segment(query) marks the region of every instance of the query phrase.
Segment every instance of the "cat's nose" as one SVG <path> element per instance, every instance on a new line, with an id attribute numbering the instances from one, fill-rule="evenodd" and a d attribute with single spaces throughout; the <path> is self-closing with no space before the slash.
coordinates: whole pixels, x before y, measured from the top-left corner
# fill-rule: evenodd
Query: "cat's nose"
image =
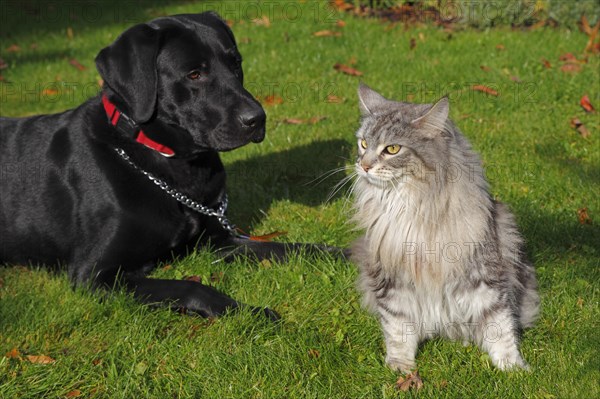
<path id="1" fill-rule="evenodd" d="M 361 163 L 361 167 L 362 167 L 364 171 L 368 173 L 368 172 L 371 168 L 371 166 L 366 164 Z"/>

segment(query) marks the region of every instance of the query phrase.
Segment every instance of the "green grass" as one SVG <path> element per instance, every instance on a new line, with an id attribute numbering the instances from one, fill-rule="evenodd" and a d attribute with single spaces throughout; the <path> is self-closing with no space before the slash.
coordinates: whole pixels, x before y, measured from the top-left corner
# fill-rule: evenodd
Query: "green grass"
<path id="1" fill-rule="evenodd" d="M 353 136 L 359 118 L 355 94 L 359 79 L 335 72 L 333 64 L 354 58 L 365 82 L 392 98 L 429 102 L 449 92 L 452 117 L 485 160 L 494 195 L 510 205 L 527 240 L 529 252 L 538 269 L 543 312 L 537 326 L 523 334 L 522 352 L 532 367 L 532 373 L 501 373 L 490 366 L 489 358 L 477 348 L 437 339 L 423 344 L 416 359 L 425 385 L 419 392 L 401 393 L 394 388 L 397 375 L 385 367 L 382 335 L 376 320 L 361 309 L 354 283 L 357 273 L 354 265 L 325 258 L 315 260 L 300 256 L 284 264 L 218 263 L 210 252 L 195 253 L 153 273 L 157 277 L 178 278 L 224 272 L 214 285 L 245 303 L 273 306 L 283 317 L 283 323 L 275 326 L 244 312 L 212 321 L 140 306 L 123 293 L 102 296 L 80 289 L 72 289 L 65 275 L 32 268 L 0 267 L 0 398 L 61 398 L 78 389 L 83 397 L 108 398 L 388 398 L 392 397 L 455 398 L 600 398 L 599 322 L 600 244 L 600 122 L 598 114 L 585 114 L 578 101 L 585 94 L 600 109 L 599 56 L 590 56 L 578 74 L 562 73 L 558 56 L 569 51 L 580 57 L 587 38 L 577 31 L 459 30 L 451 34 L 429 26 L 388 29 L 377 21 L 339 16 L 314 3 L 274 3 L 270 27 L 252 24 L 249 3 L 117 2 L 127 18 L 108 14 L 111 2 L 102 8 L 105 13 L 96 19 L 54 9 L 61 17 L 49 21 L 36 19 L 36 3 L 28 0 L 26 11 L 5 6 L 0 32 L 0 56 L 7 64 L 0 87 L 0 115 L 19 116 L 60 111 L 77 105 L 98 88 L 93 56 L 129 25 L 160 15 L 217 8 L 231 20 L 243 57 L 247 84 L 259 97 L 275 93 L 284 103 L 266 107 L 268 122 L 266 140 L 223 155 L 230 177 L 231 219 L 245 229 L 260 234 L 275 230 L 289 231 L 284 240 L 318 242 L 346 246 L 357 234 L 348 223 L 348 207 L 343 194 L 324 201 L 342 173 L 317 184 L 310 181 L 331 169 L 351 163 L 355 153 Z M 328 117 L 315 125 L 286 125 L 283 118 Z M 584 140 L 568 123 L 577 116 L 587 127 L 592 136 Z M 498 89 L 498 98 L 468 90 L 474 82 Z M 57 361 L 49 365 L 30 364 L 24 355 L 48 355 Z M 340 30 L 342 37 L 312 37 L 312 32 L 325 29 Z M 586 207 L 593 223 L 579 224 L 576 210 Z M 68 64 L 73 57 L 88 68 L 82 72 Z M 39 94 L 52 82 L 58 82 L 54 94 Z M 16 347 L 24 359 L 2 357 Z M 342 103 L 326 103 L 328 94 L 342 98 Z M 348 23 L 343 29 L 333 25 L 340 17 Z M 544 69 L 541 58 L 551 61 L 552 69 Z M 19 52 L 6 51 L 13 43 L 21 47 Z M 410 38 L 416 38 L 416 48 L 409 50 Z"/>

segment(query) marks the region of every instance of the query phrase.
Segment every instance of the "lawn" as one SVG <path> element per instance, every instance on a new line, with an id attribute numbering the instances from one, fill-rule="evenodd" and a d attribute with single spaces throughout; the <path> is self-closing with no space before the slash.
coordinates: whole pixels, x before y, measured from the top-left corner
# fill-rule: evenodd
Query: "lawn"
<path id="1" fill-rule="evenodd" d="M 229 172 L 230 219 L 251 234 L 288 231 L 280 240 L 318 242 L 345 247 L 359 234 L 348 221 L 351 209 L 344 189 L 328 198 L 345 173 L 324 174 L 353 162 L 358 113 L 356 90 L 360 79 L 391 98 L 429 103 L 449 93 L 452 117 L 483 158 L 494 195 L 514 210 L 538 274 L 543 307 L 539 323 L 523 335 L 522 350 L 532 372 L 503 373 L 493 368 L 487 355 L 475 347 L 436 339 L 421 345 L 417 360 L 424 385 L 419 391 L 399 392 L 395 386 L 398 375 L 385 367 L 383 340 L 377 321 L 360 307 L 355 285 L 356 266 L 340 260 L 299 256 L 286 263 L 237 261 L 226 265 L 206 250 L 158 267 L 153 276 L 171 278 L 198 276 L 245 303 L 272 306 L 284 319 L 277 325 L 243 312 L 211 321 L 139 305 L 124 293 L 102 295 L 71 287 L 65 274 L 30 267 L 0 266 L 0 398 L 384 398 L 407 397 L 440 398 L 600 398 L 600 259 L 600 120 L 598 112 L 586 114 L 579 102 L 585 94 L 600 109 L 600 56 L 588 54 L 586 63 L 558 59 L 569 52 L 581 62 L 587 38 L 582 32 L 565 28 L 449 30 L 427 24 L 391 26 L 375 19 L 358 18 L 331 10 L 324 3 L 304 2 L 84 1 L 45 4 L 34 0 L 0 4 L 0 56 L 5 67 L 0 72 L 0 116 L 22 116 L 60 111 L 74 107 L 98 92 L 98 78 L 93 61 L 97 52 L 130 25 L 163 15 L 217 9 L 230 21 L 244 59 L 246 86 L 263 102 L 268 118 L 266 140 L 222 155 Z M 343 74 L 332 67 L 339 62 L 364 73 L 359 77 Z M 590 134 L 586 138 L 570 124 L 577 117 Z M 476 84 L 495 91 L 497 95 L 471 89 Z M 341 33 L 329 36 L 312 35 L 323 29 Z M 300 119 L 308 123 L 290 124 L 288 119 Z"/>

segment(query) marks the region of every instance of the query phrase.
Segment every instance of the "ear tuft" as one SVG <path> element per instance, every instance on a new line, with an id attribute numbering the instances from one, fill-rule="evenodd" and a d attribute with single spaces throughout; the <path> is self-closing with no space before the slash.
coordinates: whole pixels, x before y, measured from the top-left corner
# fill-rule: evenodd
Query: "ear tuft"
<path id="1" fill-rule="evenodd" d="M 432 133 L 444 132 L 449 113 L 449 100 L 446 95 L 439 100 L 422 116 L 412 121 L 411 124 L 419 128 L 424 129 Z"/>
<path id="2" fill-rule="evenodd" d="M 362 117 L 363 116 L 374 114 L 375 110 L 381 107 L 390 101 L 375 91 L 365 84 L 361 82 L 358 89 L 359 106 Z"/>

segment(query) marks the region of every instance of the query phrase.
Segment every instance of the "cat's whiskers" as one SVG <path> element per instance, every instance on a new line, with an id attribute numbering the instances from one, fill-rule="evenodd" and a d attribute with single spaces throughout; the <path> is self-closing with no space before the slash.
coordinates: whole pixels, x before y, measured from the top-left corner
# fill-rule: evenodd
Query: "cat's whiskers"
<path id="1" fill-rule="evenodd" d="M 350 175 L 346 176 L 335 185 L 330 194 L 326 197 L 326 202 L 329 202 L 346 184 L 354 178 L 357 174 L 354 170 Z"/>
<path id="2" fill-rule="evenodd" d="M 321 183 L 328 178 L 338 173 L 352 169 L 352 166 L 348 165 L 344 165 L 344 166 L 339 167 L 325 172 L 319 176 L 303 185 L 307 185 L 306 186 L 310 185 L 314 183 L 314 187 L 315 186 Z"/>

